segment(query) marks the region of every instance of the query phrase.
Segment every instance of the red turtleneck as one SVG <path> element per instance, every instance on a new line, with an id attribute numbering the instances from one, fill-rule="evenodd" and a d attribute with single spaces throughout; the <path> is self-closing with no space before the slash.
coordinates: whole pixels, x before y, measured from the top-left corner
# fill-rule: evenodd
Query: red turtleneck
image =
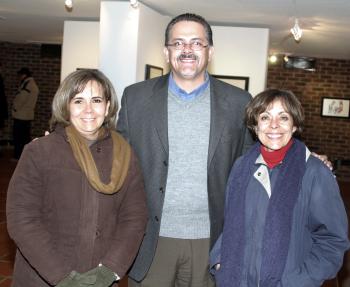
<path id="1" fill-rule="evenodd" d="M 268 167 L 271 169 L 273 168 L 281 162 L 284 158 L 287 152 L 292 145 L 293 141 L 293 139 L 291 139 L 286 146 L 285 146 L 278 150 L 270 151 L 266 150 L 266 149 L 262 144 L 260 150 L 263 157 Z"/>

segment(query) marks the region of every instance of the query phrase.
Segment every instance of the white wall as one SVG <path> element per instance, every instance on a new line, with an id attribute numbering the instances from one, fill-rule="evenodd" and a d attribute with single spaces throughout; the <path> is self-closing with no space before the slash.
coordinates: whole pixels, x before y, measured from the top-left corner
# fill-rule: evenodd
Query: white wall
<path id="1" fill-rule="evenodd" d="M 163 54 L 164 30 L 170 18 L 163 16 L 144 5 L 140 2 L 138 9 L 133 9 L 128 2 L 119 2 L 101 1 L 100 24 L 100 49 L 99 53 L 100 63 L 100 68 L 111 80 L 116 90 L 119 100 L 125 87 L 136 82 L 141 81 L 145 79 L 145 65 L 149 64 L 161 67 L 167 72 L 167 66 Z"/>
<path id="2" fill-rule="evenodd" d="M 214 57 L 209 68 L 210 73 L 214 74 L 232 76 L 244 76 L 249 77 L 249 91 L 253 96 L 265 89 L 266 85 L 269 33 L 269 29 L 257 28 L 225 27 L 218 26 L 212 26 L 215 52 L 214 51 Z"/>
<path id="3" fill-rule="evenodd" d="M 135 82 L 136 82 L 137 58 L 138 43 L 139 9 L 133 9 L 128 2 L 119 2 L 101 1 L 100 18 L 100 49 L 99 53 L 100 63 L 100 68 L 112 82 L 117 93 L 119 100 L 125 87 Z"/>
<path id="4" fill-rule="evenodd" d="M 64 21 L 64 29 L 62 50 L 61 63 L 61 81 L 70 73 L 74 71 L 78 68 L 99 68 L 99 22 L 70 21 Z"/>
<path id="5" fill-rule="evenodd" d="M 138 47 L 137 60 L 137 67 L 136 82 L 141 81 L 145 79 L 145 65 L 148 64 L 164 68 L 163 69 L 163 74 L 167 73 L 169 69 L 167 64 L 163 53 L 164 41 L 164 33 L 167 25 L 171 18 L 167 16 L 163 16 L 153 10 L 149 8 L 144 5 L 140 4 L 139 7 L 140 11 L 139 26 L 139 32 L 138 30 L 139 37 L 138 42 L 140 43 Z"/>
<path id="6" fill-rule="evenodd" d="M 170 19 L 140 3 L 138 9 L 131 8 L 128 2 L 112 1 L 101 1 L 101 7 L 100 24 L 93 22 L 77 22 L 69 21 L 65 22 L 62 58 L 62 64 L 61 79 L 77 68 L 100 68 L 111 80 L 120 98 L 125 87 L 135 82 L 144 80 L 146 64 L 163 67 L 165 74 L 168 70 L 168 66 L 165 61 L 163 53 L 165 28 Z M 208 71 L 213 74 L 249 77 L 249 91 L 253 96 L 265 89 L 267 73 L 268 41 L 269 33 L 268 29 L 212 26 L 215 52 Z"/>

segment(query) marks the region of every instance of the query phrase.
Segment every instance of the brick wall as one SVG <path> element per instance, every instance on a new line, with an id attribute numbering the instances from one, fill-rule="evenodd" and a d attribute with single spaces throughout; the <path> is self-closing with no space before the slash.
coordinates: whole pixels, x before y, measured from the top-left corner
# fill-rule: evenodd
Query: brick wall
<path id="1" fill-rule="evenodd" d="M 60 82 L 60 73 L 61 61 L 60 57 L 42 56 L 41 49 L 41 45 L 35 44 L 21 44 L 4 42 L 0 42 L 0 60 L 2 63 L 2 74 L 4 79 L 5 91 L 7 97 L 9 112 L 9 119 L 2 136 L 1 140 L 12 140 L 12 128 L 11 105 L 18 86 L 17 71 L 22 67 L 28 67 L 32 72 L 35 80 L 40 90 L 35 112 L 35 119 L 32 123 L 32 136 L 35 137 L 42 136 L 48 128 L 48 122 L 50 118 L 51 108 L 51 102 Z"/>
<path id="2" fill-rule="evenodd" d="M 303 139 L 312 151 L 329 156 L 331 160 L 340 159 L 346 159 L 350 160 L 350 119 L 346 119 L 325 117 L 321 117 L 321 105 L 322 97 L 346 98 L 350 99 L 350 60 L 316 59 L 316 71 L 312 72 L 299 69 L 285 69 L 281 62 L 269 65 L 267 84 L 268 88 L 281 88 L 290 90 L 294 92 L 301 102 L 305 111 L 305 128 L 303 134 Z M 346 181 L 350 181 L 350 166 L 341 166 L 337 173 L 339 179 Z"/>

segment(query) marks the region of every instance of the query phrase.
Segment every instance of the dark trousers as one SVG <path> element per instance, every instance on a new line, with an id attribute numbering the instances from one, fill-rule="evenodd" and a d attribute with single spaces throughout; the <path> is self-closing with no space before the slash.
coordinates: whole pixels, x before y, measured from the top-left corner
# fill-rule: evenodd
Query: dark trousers
<path id="1" fill-rule="evenodd" d="M 129 278 L 128 283 L 128 287 L 215 287 L 215 284 L 209 273 L 209 239 L 178 239 L 163 237 L 159 237 L 155 255 L 150 268 L 146 276 L 141 282 L 137 282 Z"/>
<path id="2" fill-rule="evenodd" d="M 31 140 L 30 130 L 31 128 L 31 121 L 29 120 L 24 120 L 14 119 L 13 132 L 14 153 L 14 158 L 19 159 L 23 150 L 25 144 L 29 143 Z"/>

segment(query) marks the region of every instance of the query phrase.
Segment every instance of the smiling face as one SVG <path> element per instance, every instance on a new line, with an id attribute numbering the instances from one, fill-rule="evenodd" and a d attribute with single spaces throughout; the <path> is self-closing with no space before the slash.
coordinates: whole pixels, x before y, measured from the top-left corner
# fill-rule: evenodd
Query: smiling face
<path id="1" fill-rule="evenodd" d="M 213 47 L 208 45 L 208 41 L 206 37 L 206 33 L 204 27 L 199 23 L 191 21 L 180 21 L 173 26 L 171 30 L 168 44 L 172 45 L 178 41 L 183 42 L 187 44 L 182 50 L 178 50 L 173 46 L 164 47 L 165 58 L 170 65 L 175 82 L 180 86 L 185 83 L 190 81 L 194 88 L 204 82 L 205 78 L 205 73 L 208 63 L 211 59 L 213 51 Z M 208 47 L 203 47 L 203 49 L 194 51 L 188 44 L 197 41 Z"/>
<path id="2" fill-rule="evenodd" d="M 103 123 L 106 116 L 107 116 L 110 103 L 106 101 L 104 97 L 98 84 L 93 81 L 89 81 L 86 85 L 84 89 L 81 93 L 77 94 L 70 100 L 69 107 L 69 112 L 70 114 L 69 121 L 81 135 L 87 139 L 92 140 L 97 139 L 99 131 Z"/>
<path id="3" fill-rule="evenodd" d="M 277 99 L 271 103 L 266 110 L 258 116 L 258 121 L 255 132 L 258 138 L 267 151 L 271 151 L 278 150 L 287 145 L 289 141 L 292 137 L 294 132 L 296 131 L 296 127 L 294 126 L 293 119 L 289 112 L 285 108 L 280 100 Z"/>

